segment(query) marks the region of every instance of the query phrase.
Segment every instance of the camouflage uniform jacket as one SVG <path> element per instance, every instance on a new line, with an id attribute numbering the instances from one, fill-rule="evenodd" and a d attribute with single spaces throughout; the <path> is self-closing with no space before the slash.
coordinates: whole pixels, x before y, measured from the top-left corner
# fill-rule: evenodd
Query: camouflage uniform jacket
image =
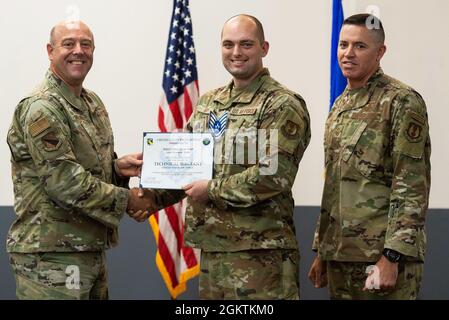
<path id="1" fill-rule="evenodd" d="M 7 139 L 11 151 L 12 175 L 14 187 L 16 219 L 10 228 L 7 238 L 7 252 L 42 252 L 99 251 L 117 243 L 117 227 L 127 205 L 128 198 L 127 179 L 119 179 L 113 168 L 113 160 L 116 156 L 113 150 L 113 136 L 107 112 L 99 97 L 91 91 L 83 90 L 80 98 L 76 97 L 63 82 L 48 71 L 44 83 L 29 96 L 22 100 L 16 108 Z"/>
<path id="2" fill-rule="evenodd" d="M 389 248 L 402 253 L 410 260 L 423 261 L 426 241 L 424 226 L 430 187 L 430 141 L 426 106 L 421 96 L 411 88 L 386 75 L 379 69 L 363 88 L 351 90 L 347 88 L 337 100 L 329 114 L 326 124 L 324 142 L 326 175 L 320 216 L 317 227 L 313 246 L 323 260 L 375 262 L 380 258 L 383 248 Z"/>
<path id="3" fill-rule="evenodd" d="M 287 89 L 269 76 L 266 68 L 247 88 L 238 93 L 232 92 L 233 83 L 207 93 L 201 97 L 187 127 L 192 132 L 209 132 L 208 125 L 212 113 L 218 117 L 228 113 L 227 131 L 215 145 L 214 177 L 208 184 L 209 202 L 205 205 L 189 201 L 186 212 L 185 233 L 185 240 L 188 245 L 207 251 L 219 252 L 274 248 L 297 249 L 297 244 L 293 219 L 294 203 L 291 190 L 298 168 L 299 163 L 310 140 L 310 130 L 309 117 L 304 100 L 297 94 Z M 249 159 L 250 148 L 257 146 L 257 140 L 266 135 L 257 136 L 259 129 L 266 129 L 268 134 L 278 133 L 278 139 L 272 139 L 268 135 L 265 142 L 257 147 L 266 150 L 271 148 L 272 152 L 264 153 L 271 156 Z M 277 170 L 271 173 L 267 163 L 277 157 Z M 225 147 L 231 148 L 233 152 L 224 153 Z"/>

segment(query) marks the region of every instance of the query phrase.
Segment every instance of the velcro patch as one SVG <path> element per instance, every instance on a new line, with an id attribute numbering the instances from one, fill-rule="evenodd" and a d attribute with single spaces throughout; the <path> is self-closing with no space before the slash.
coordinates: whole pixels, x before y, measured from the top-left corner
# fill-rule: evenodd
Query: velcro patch
<path id="1" fill-rule="evenodd" d="M 48 118 L 43 117 L 29 125 L 29 131 L 32 137 L 35 137 L 50 127 L 50 125 L 47 119 Z"/>
<path id="2" fill-rule="evenodd" d="M 395 143 L 395 150 L 401 153 L 409 156 L 413 158 L 420 159 L 424 151 L 428 133 L 428 128 L 427 121 L 420 115 L 416 113 L 412 112 L 406 112 L 400 131 Z"/>
<path id="3" fill-rule="evenodd" d="M 300 131 L 299 125 L 295 123 L 290 120 L 287 120 L 287 121 L 281 128 L 283 135 L 289 138 L 295 138 L 299 136 L 299 129 Z"/>
<path id="4" fill-rule="evenodd" d="M 59 139 L 54 132 L 49 132 L 42 137 L 42 141 L 46 150 L 54 150 L 58 148 L 59 144 Z"/>
<path id="5" fill-rule="evenodd" d="M 410 113 L 408 119 L 409 119 L 406 130 L 406 139 L 412 143 L 417 143 L 421 141 L 422 140 L 423 130 L 425 126 L 425 120 L 421 118 L 418 114 L 414 113 Z"/>
<path id="6" fill-rule="evenodd" d="M 231 114 L 234 115 L 252 115 L 256 113 L 257 109 L 256 107 L 243 108 L 239 107 L 241 108 L 234 108 L 231 110 Z"/>

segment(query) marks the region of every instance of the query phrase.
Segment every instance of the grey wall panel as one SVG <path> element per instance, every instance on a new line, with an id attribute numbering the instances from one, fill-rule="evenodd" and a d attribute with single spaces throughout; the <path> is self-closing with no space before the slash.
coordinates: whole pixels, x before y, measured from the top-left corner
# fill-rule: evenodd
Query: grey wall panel
<path id="1" fill-rule="evenodd" d="M 0 299 L 4 300 L 7 299 L 15 299 L 15 283 L 13 275 L 9 265 L 8 258 L 6 251 L 6 236 L 8 231 L 11 224 L 15 220 L 15 215 L 12 207 L 0 206 Z"/>
<path id="2" fill-rule="evenodd" d="M 120 225 L 120 246 L 108 251 L 109 286 L 111 299 L 170 299 L 164 284 L 155 264 L 155 255 L 156 251 L 155 242 L 150 226 L 146 223 L 137 224 L 126 216 Z M 449 253 L 447 247 L 449 240 L 449 209 L 439 210 L 434 209 L 429 211 L 427 223 L 428 237 L 428 246 L 425 270 L 421 293 L 421 299 L 449 299 Z M 300 278 L 302 299 L 328 299 L 327 289 L 315 290 L 307 279 L 307 273 L 314 255 L 310 249 L 316 221 L 319 211 L 319 207 L 297 207 L 295 211 L 295 218 L 299 244 L 301 249 Z M 14 213 L 12 207 L 0 207 L 0 240 L 2 249 L 0 249 L 0 299 L 15 299 L 15 284 L 4 247 L 6 234 L 14 218 Z M 178 299 L 198 299 L 198 277 L 188 282 L 187 291 Z"/>

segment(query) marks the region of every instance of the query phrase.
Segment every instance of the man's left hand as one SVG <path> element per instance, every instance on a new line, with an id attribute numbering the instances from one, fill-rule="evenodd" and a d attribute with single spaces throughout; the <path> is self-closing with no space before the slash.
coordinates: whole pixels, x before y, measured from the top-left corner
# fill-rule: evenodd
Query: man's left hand
<path id="1" fill-rule="evenodd" d="M 209 181 L 210 180 L 199 180 L 194 182 L 187 185 L 183 186 L 183 188 L 186 194 L 191 197 L 193 201 L 194 201 L 202 203 L 206 203 L 209 199 L 207 189 Z"/>
<path id="2" fill-rule="evenodd" d="M 380 290 L 385 290 L 385 291 L 393 289 L 396 285 L 397 280 L 398 276 L 398 263 L 394 263 L 389 261 L 386 257 L 382 256 L 375 266 L 378 268 L 378 272 L 373 271 L 368 277 L 366 282 L 363 291 L 369 290 L 366 285 L 366 283 L 370 281 L 375 281 L 372 283 L 376 283 L 377 279 L 371 279 L 375 276 L 380 278 L 378 280 L 379 282 L 379 286 Z"/>
<path id="3" fill-rule="evenodd" d="M 133 177 L 140 176 L 141 172 L 141 168 L 143 163 L 143 153 L 137 153 L 135 154 L 129 154 L 122 157 L 116 160 L 115 164 L 115 168 L 116 172 L 119 176 L 126 177 Z"/>

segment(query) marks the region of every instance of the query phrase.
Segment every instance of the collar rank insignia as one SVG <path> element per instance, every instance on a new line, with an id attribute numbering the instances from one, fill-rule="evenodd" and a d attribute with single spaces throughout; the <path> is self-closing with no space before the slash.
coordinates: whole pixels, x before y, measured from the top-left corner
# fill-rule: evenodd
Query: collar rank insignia
<path id="1" fill-rule="evenodd" d="M 215 139 L 220 139 L 223 134 L 225 129 L 226 129 L 228 120 L 228 112 L 226 112 L 219 118 L 212 112 L 210 112 L 209 126 L 209 130 L 212 134 Z"/>

